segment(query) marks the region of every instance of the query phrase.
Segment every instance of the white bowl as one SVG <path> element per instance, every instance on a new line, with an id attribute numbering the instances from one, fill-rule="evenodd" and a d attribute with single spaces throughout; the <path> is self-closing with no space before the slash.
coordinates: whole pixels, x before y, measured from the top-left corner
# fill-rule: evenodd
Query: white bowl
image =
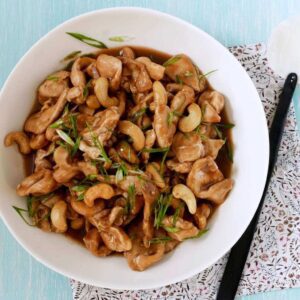
<path id="1" fill-rule="evenodd" d="M 206 33 L 186 22 L 163 13 L 151 10 L 138 8 L 116 8 L 96 11 L 76 17 L 57 27 L 36 43 L 24 56 L 16 66 L 8 78 L 2 90 L 0 108 L 0 152 L 0 176 L 1 190 L 0 211 L 4 222 L 18 242 L 35 258 L 50 268 L 69 277 L 97 286 L 118 289 L 143 289 L 154 288 L 183 280 L 207 268 L 225 254 L 234 244 L 245 230 L 254 214 L 262 194 L 267 172 L 269 152 L 268 134 L 265 116 L 260 99 L 254 86 L 245 71 L 228 50 Z M 215 69 L 219 70 L 209 77 L 212 85 L 226 96 L 231 120 L 237 125 L 233 130 L 234 149 L 234 160 L 233 175 L 235 185 L 226 202 L 217 210 L 209 224 L 209 232 L 198 240 L 190 240 L 183 243 L 160 262 L 143 272 L 132 271 L 123 257 L 98 258 L 92 255 L 83 247 L 62 235 L 44 232 L 26 225 L 11 207 L 14 205 L 25 208 L 25 201 L 16 195 L 15 188 L 24 176 L 22 170 L 22 160 L 15 147 L 5 149 L 2 141 L 7 133 L 13 130 L 20 130 L 32 106 L 36 88 L 45 76 L 62 67 L 60 60 L 67 54 L 75 50 L 90 52 L 96 50 L 65 34 L 65 32 L 80 32 L 105 42 L 111 47 L 121 44 L 107 41 L 109 37 L 119 35 L 134 37 L 130 44 L 154 48 L 171 54 L 184 53 L 190 56 L 203 72 L 207 72 Z"/>

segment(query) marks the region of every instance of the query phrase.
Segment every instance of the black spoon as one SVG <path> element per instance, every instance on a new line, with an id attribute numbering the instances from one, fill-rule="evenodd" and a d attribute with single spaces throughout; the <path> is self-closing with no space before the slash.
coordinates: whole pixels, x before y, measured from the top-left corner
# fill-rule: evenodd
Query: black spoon
<path id="1" fill-rule="evenodd" d="M 254 234 L 258 220 L 267 190 L 274 166 L 276 162 L 279 147 L 281 139 L 285 120 L 297 82 L 297 75 L 294 73 L 290 73 L 286 78 L 282 92 L 280 96 L 279 101 L 269 134 L 270 144 L 270 153 L 268 173 L 265 186 L 262 197 L 256 212 L 252 220 L 246 230 L 236 244 L 232 247 L 221 282 L 218 292 L 216 300 L 230 300 L 234 299 L 248 254 Z"/>

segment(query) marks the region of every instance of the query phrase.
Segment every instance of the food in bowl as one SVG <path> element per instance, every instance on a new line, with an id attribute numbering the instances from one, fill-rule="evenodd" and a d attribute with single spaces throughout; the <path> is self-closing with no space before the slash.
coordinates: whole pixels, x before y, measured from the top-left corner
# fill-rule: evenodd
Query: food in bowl
<path id="1" fill-rule="evenodd" d="M 231 129 L 233 124 L 228 123 L 224 107 L 225 103 L 224 96 L 209 85 L 206 74 L 202 74 L 189 57 L 183 54 L 170 56 L 151 49 L 136 47 L 123 47 L 102 50 L 94 54 L 84 55 L 75 52 L 67 58 L 73 58 L 66 68 L 48 76 L 38 88 L 36 103 L 31 114 L 25 122 L 23 131 L 9 133 L 5 139 L 6 147 L 16 143 L 25 160 L 27 176 L 17 187 L 17 194 L 27 199 L 28 210 L 13 207 L 28 224 L 49 232 L 63 233 L 80 241 L 92 254 L 102 257 L 117 253 L 123 253 L 131 269 L 142 271 L 157 262 L 184 240 L 199 237 L 207 231 L 207 223 L 215 208 L 224 202 L 233 185 L 233 180 L 229 178 L 232 161 Z M 29 221 L 24 215 L 28 211 Z"/>

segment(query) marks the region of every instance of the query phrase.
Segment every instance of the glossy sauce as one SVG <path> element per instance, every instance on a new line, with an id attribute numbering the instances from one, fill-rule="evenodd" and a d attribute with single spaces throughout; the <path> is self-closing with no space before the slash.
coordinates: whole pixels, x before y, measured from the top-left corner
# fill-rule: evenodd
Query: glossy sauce
<path id="1" fill-rule="evenodd" d="M 160 51 L 148 48 L 135 46 L 130 46 L 134 51 L 137 57 L 141 56 L 145 56 L 149 57 L 153 61 L 157 63 L 162 64 L 172 56 Z M 232 163 L 229 159 L 226 151 L 225 144 L 220 151 L 216 161 L 220 169 L 226 178 L 230 177 L 232 167 Z M 69 228 L 65 235 L 83 244 L 83 238 L 85 234 L 85 230 L 75 230 L 70 228 L 70 225 Z M 28 155 L 24 157 L 24 164 L 25 172 L 26 176 L 30 175 L 33 171 L 34 155 Z M 124 46 L 120 47 L 100 50 L 97 54 L 103 53 L 115 56 L 119 56 L 120 52 Z M 226 138 L 229 145 L 232 149 L 232 134 L 231 129 L 223 129 L 222 131 L 224 138 Z M 226 112 L 226 106 L 221 115 L 221 123 L 231 123 Z M 38 110 L 40 108 L 40 104 L 36 101 L 31 111 L 31 114 Z M 209 85 L 208 89 L 215 90 Z M 70 69 L 70 63 L 69 66 Z"/>

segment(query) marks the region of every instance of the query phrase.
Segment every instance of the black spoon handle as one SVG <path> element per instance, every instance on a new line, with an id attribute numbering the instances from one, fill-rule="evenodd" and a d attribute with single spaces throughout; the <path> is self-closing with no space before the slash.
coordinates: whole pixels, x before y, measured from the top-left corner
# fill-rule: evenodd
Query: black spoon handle
<path id="1" fill-rule="evenodd" d="M 246 230 L 238 241 L 231 250 L 221 282 L 216 300 L 230 300 L 234 299 L 242 273 L 248 254 L 254 234 L 257 223 L 268 187 L 268 186 L 276 160 L 281 139 L 285 120 L 297 82 L 297 75 L 294 73 L 290 73 L 284 83 L 283 91 L 280 96 L 279 101 L 269 134 L 270 140 L 270 153 L 268 173 L 265 186 L 262 197 L 256 212 L 252 220 Z"/>

